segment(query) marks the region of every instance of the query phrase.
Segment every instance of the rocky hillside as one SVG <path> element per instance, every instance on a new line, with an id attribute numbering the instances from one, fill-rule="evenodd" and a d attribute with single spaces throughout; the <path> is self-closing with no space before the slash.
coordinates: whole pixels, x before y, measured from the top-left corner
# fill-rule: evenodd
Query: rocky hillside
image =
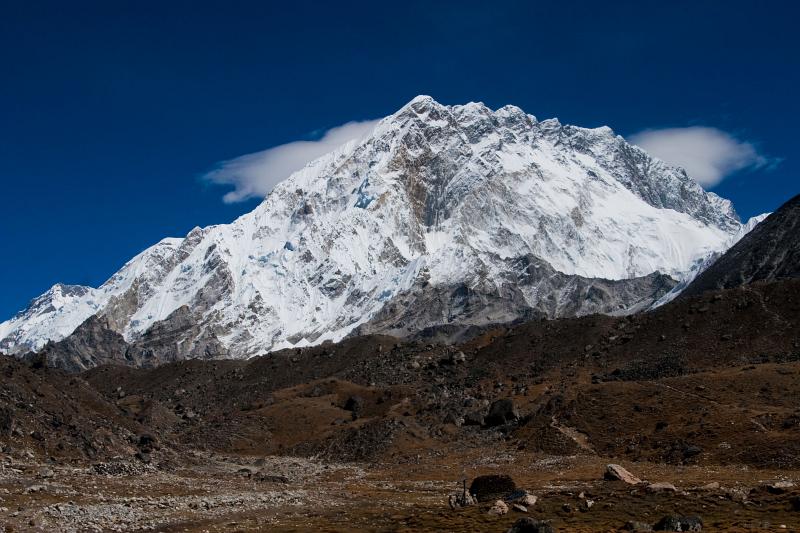
<path id="1" fill-rule="evenodd" d="M 759 224 L 694 280 L 684 291 L 684 295 L 694 295 L 710 290 L 735 287 L 758 281 L 767 281 L 800 277 L 800 195 L 794 197 Z"/>
<path id="2" fill-rule="evenodd" d="M 181 361 L 146 370 L 110 364 L 76 376 L 62 373 L 33 360 L 33 366 L 4 357 L 4 382 L 0 396 L 2 441 L 15 447 L 24 446 L 43 456 L 90 457 L 138 453 L 141 434 L 151 435 L 168 450 L 211 449 L 222 453 L 312 455 L 337 460 L 406 460 L 422 448 L 509 446 L 562 455 L 586 452 L 603 456 L 671 463 L 712 464 L 740 463 L 763 467 L 800 467 L 797 433 L 800 429 L 797 376 L 800 371 L 800 280 L 789 280 L 678 299 L 650 313 L 621 317 L 596 315 L 581 318 L 531 321 L 513 327 L 491 329 L 463 344 L 445 345 L 370 335 L 303 349 L 290 349 L 245 361 Z"/>

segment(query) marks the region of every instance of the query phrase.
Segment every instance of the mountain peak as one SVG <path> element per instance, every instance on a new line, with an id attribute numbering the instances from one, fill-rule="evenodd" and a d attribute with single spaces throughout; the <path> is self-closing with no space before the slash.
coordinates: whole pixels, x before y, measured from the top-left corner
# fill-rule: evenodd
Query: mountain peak
<path id="1" fill-rule="evenodd" d="M 597 312 L 620 313 L 647 306 L 671 286 L 666 275 L 681 279 L 697 259 L 724 248 L 727 239 L 741 227 L 720 198 L 707 193 L 682 172 L 652 158 L 606 128 L 588 129 L 562 125 L 553 119 L 540 122 L 514 105 L 493 111 L 480 102 L 447 107 L 422 94 L 382 121 L 368 137 L 344 146 L 312 162 L 276 186 L 257 208 L 229 224 L 194 229 L 183 239 L 165 239 L 129 261 L 101 287 L 69 299 L 70 304 L 40 320 L 27 313 L 0 325 L 2 350 L 15 352 L 39 348 L 44 340 L 59 340 L 92 315 L 141 349 L 154 354 L 153 339 L 173 339 L 176 344 L 158 347 L 171 357 L 248 356 L 283 347 L 295 347 L 340 339 L 354 331 L 407 332 L 437 325 L 465 326 L 507 321 L 534 314 L 553 317 Z"/>

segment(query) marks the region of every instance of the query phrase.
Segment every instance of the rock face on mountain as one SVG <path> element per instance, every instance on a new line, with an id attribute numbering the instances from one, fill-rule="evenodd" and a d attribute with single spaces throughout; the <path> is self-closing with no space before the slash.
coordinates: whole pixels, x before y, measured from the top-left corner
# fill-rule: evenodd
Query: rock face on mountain
<path id="1" fill-rule="evenodd" d="M 698 294 L 708 290 L 731 288 L 755 282 L 800 277 L 800 194 L 787 202 L 757 226 L 711 265 L 690 284 L 682 294 L 689 296 Z"/>
<path id="2" fill-rule="evenodd" d="M 439 325 L 477 325 L 537 316 L 558 317 L 600 312 L 618 314 L 645 308 L 669 291 L 702 258 L 721 250 L 742 227 L 729 202 L 701 188 L 682 171 L 653 158 L 606 127 L 587 129 L 562 124 L 555 119 L 541 121 L 510 105 L 494 111 L 479 103 L 448 107 L 422 95 L 379 123 L 370 134 L 318 159 L 280 183 L 256 209 L 230 224 L 193 229 L 185 238 L 167 238 L 136 256 L 99 288 L 57 285 L 0 328 L 0 351 L 21 354 L 71 335 L 97 336 L 99 326 L 117 334 L 129 345 L 124 358 L 134 364 L 150 359 L 246 357 L 278 349 L 339 340 L 354 332 L 406 332 Z M 84 365 L 93 363 L 85 341 L 75 340 L 84 347 Z M 90 316 L 98 319 L 79 328 Z"/>

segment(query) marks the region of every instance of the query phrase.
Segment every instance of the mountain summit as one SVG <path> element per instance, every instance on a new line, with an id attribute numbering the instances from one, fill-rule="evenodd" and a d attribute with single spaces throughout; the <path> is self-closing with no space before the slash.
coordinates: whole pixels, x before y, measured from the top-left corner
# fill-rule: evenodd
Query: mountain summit
<path id="1" fill-rule="evenodd" d="M 379 123 L 371 133 L 312 162 L 279 184 L 256 209 L 229 224 L 193 229 L 186 237 L 165 239 L 133 258 L 99 288 L 57 285 L 9 321 L 0 324 L 0 350 L 16 354 L 38 349 L 87 327 L 104 329 L 121 337 L 141 357 L 246 357 L 276 349 L 339 340 L 354 332 L 410 333 L 435 326 L 471 326 L 530 317 L 632 312 L 650 306 L 707 255 L 725 250 L 742 226 L 729 201 L 705 191 L 682 170 L 653 158 L 606 127 L 589 129 L 561 124 L 556 118 L 541 121 L 511 105 L 493 111 L 481 103 L 447 106 L 421 95 Z"/>

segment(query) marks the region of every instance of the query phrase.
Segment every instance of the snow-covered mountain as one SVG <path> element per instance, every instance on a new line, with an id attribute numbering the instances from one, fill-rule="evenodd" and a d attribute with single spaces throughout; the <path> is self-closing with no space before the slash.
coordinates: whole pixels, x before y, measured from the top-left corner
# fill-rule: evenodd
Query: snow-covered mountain
<path id="1" fill-rule="evenodd" d="M 229 224 L 194 229 L 184 238 L 167 238 L 136 256 L 99 288 L 56 285 L 12 319 L 0 324 L 0 350 L 18 354 L 68 336 L 89 317 L 143 350 L 169 350 L 172 357 L 244 357 L 284 347 L 300 346 L 340 339 L 354 332 L 389 331 L 394 333 L 447 324 L 480 324 L 535 315 L 560 316 L 595 312 L 618 313 L 647 307 L 674 287 L 669 277 L 682 280 L 701 257 L 724 250 L 742 227 L 729 201 L 702 190 L 684 171 L 653 158 L 606 127 L 588 129 L 565 125 L 554 119 L 541 121 L 510 105 L 494 111 L 479 103 L 448 107 L 422 95 L 379 123 L 368 135 L 316 160 L 278 185 L 256 209 Z"/>

